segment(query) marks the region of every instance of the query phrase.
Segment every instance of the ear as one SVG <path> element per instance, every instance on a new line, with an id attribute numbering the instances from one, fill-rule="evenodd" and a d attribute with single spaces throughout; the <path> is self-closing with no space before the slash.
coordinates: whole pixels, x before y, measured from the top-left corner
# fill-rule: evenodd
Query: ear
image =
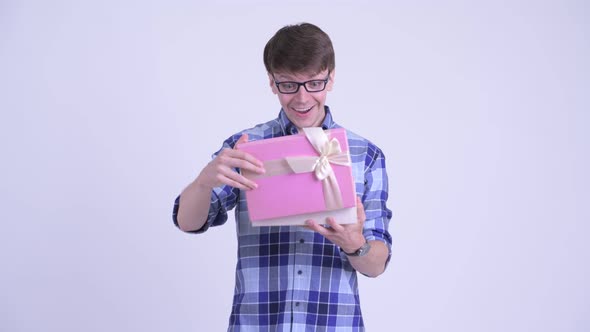
<path id="1" fill-rule="evenodd" d="M 268 75 L 269 80 L 269 84 L 271 88 L 271 90 L 275 96 L 278 92 L 275 84 L 274 79 L 271 73 L 267 73 Z"/>
<path id="2" fill-rule="evenodd" d="M 331 92 L 334 84 L 335 73 L 335 69 L 333 69 L 330 73 L 329 79 L 326 89 Z"/>

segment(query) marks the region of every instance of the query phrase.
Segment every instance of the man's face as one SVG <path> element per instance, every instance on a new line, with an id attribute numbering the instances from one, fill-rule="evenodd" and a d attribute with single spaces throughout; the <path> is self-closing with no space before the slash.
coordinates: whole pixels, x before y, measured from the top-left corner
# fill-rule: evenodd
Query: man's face
<path id="1" fill-rule="evenodd" d="M 324 106 L 327 94 L 332 88 L 334 80 L 334 71 L 331 71 L 329 79 L 324 90 L 317 92 L 308 92 L 304 86 L 299 86 L 299 90 L 295 93 L 291 94 L 280 93 L 274 82 L 297 82 L 301 83 L 312 80 L 325 80 L 328 75 L 328 69 L 315 75 L 300 73 L 295 74 L 283 72 L 277 72 L 273 74 L 269 74 L 270 85 L 274 94 L 278 95 L 279 101 L 289 120 L 301 131 L 301 128 L 320 126 L 324 120 L 325 114 Z"/>

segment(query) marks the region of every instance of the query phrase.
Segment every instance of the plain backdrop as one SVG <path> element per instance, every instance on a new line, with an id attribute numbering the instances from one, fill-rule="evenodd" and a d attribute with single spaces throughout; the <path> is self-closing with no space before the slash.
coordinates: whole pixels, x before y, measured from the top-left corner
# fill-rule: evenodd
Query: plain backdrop
<path id="1" fill-rule="evenodd" d="M 225 331 L 232 303 L 236 249 L 234 218 L 202 235 L 184 234 L 172 225 L 173 200 L 209 160 L 225 138 L 242 129 L 274 118 L 281 107 L 269 88 L 261 54 L 266 41 L 283 25 L 306 21 L 317 24 L 332 37 L 336 53 L 336 81 L 328 100 L 337 122 L 375 142 L 386 154 L 391 191 L 393 255 L 389 269 L 377 279 L 360 278 L 361 301 L 368 331 L 590 331 L 589 159 L 590 91 L 590 7 L 587 1 L 248 1 L 59 1 L 0 1 L 0 217 L 0 331 Z"/>

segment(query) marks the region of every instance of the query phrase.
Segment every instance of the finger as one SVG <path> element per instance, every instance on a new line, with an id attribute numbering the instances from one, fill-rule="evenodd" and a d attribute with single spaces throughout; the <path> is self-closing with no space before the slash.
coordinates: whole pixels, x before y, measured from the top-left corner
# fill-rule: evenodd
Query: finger
<path id="1" fill-rule="evenodd" d="M 240 151 L 240 153 L 236 155 L 240 157 L 239 158 L 248 160 L 253 163 L 262 166 L 262 163 L 252 156 L 246 152 Z M 248 138 L 249 138 L 248 134 L 244 133 L 238 140 L 234 146 L 233 151 L 239 151 L 239 146 L 240 144 L 248 142 Z"/>
<path id="2" fill-rule="evenodd" d="M 244 151 L 240 151 L 240 149 L 239 145 L 242 143 L 248 142 L 248 134 L 243 134 L 237 142 L 233 149 L 234 153 L 230 154 L 236 156 L 237 158 L 244 159 L 259 167 L 264 167 L 264 164 L 259 160 L 250 154 Z"/>
<path id="3" fill-rule="evenodd" d="M 311 220 L 306 220 L 306 224 L 308 227 L 310 229 L 326 237 L 328 236 L 330 231 L 313 220 L 309 219 Z"/>
<path id="4" fill-rule="evenodd" d="M 262 162 L 259 161 L 251 155 L 243 151 L 228 150 L 218 156 L 220 163 L 229 166 L 229 167 L 246 169 L 256 173 L 264 173 L 265 171 L 262 166 Z"/>
<path id="5" fill-rule="evenodd" d="M 238 188 L 243 189 L 244 186 L 250 189 L 254 189 L 258 187 L 256 183 L 231 169 L 226 167 L 221 167 L 219 170 L 219 175 L 222 176 L 218 179 L 221 181 L 224 179 L 228 179 L 234 184 L 239 184 Z M 237 186 L 227 183 L 225 183 L 235 187 Z"/>
<path id="6" fill-rule="evenodd" d="M 248 134 L 242 134 L 242 135 L 238 140 L 234 146 L 234 149 L 237 149 L 239 144 L 243 143 L 248 142 Z"/>
<path id="7" fill-rule="evenodd" d="M 220 174 L 218 176 L 218 180 L 222 182 L 224 184 L 243 190 L 250 190 L 254 188 L 252 188 L 247 186 L 224 175 Z"/>
<path id="8" fill-rule="evenodd" d="M 342 232 L 344 229 L 342 225 L 338 223 L 337 222 L 334 217 L 327 217 L 326 220 L 329 226 L 336 232 Z"/>
<path id="9" fill-rule="evenodd" d="M 357 221 L 361 222 L 362 223 L 366 220 L 366 216 L 363 203 L 362 202 L 360 198 L 360 197 L 357 196 Z"/>
<path id="10" fill-rule="evenodd" d="M 222 163 L 231 167 L 237 168 L 241 168 L 249 170 L 258 173 L 264 173 L 264 168 L 262 167 L 262 163 L 255 158 L 251 155 L 246 153 L 242 151 L 234 151 L 237 152 L 241 152 L 238 154 L 234 153 L 226 155 L 221 158 Z"/>

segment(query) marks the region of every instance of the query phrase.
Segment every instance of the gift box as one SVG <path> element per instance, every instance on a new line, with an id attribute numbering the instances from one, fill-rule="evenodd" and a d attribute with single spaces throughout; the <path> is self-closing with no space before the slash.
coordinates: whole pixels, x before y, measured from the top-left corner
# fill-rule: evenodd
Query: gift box
<path id="1" fill-rule="evenodd" d="M 304 225 L 306 220 L 312 219 L 321 224 L 326 224 L 326 217 L 333 217 L 340 224 L 354 223 L 357 219 L 355 189 L 351 166 L 346 130 L 341 128 L 323 131 L 320 127 L 304 128 L 300 134 L 243 143 L 238 145 L 237 149 L 247 152 L 263 162 L 267 173 L 259 174 L 241 169 L 242 174 L 258 184 L 257 188 L 245 192 L 250 219 L 253 226 Z"/>

